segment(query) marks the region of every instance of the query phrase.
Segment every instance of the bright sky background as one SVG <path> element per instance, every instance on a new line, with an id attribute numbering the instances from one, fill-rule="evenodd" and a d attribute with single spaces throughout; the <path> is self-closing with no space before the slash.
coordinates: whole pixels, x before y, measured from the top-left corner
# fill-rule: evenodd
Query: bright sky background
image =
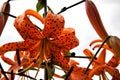
<path id="1" fill-rule="evenodd" d="M 84 49 L 89 47 L 89 44 L 92 40 L 97 39 L 99 38 L 97 34 L 96 34 L 89 21 L 86 14 L 85 9 L 85 5 L 86 4 L 82 3 L 62 13 L 65 19 L 65 27 L 71 27 L 75 28 L 76 32 L 76 36 L 79 38 L 80 44 L 79 46 L 72 50 L 73 51 L 75 51 L 77 55 L 82 56 L 83 54 L 83 52 L 82 52 Z M 120 4 L 120 0 L 92 0 L 96 5 L 100 14 L 104 25 L 106 29 L 110 36 L 111 35 L 115 35 L 119 37 L 120 37 L 120 26 L 119 28 L 120 22 L 120 7 L 119 9 Z M 13 25 L 14 19 L 14 18 L 9 17 L 8 21 L 0 38 L 0 46 L 8 42 L 19 41 L 23 40 L 17 32 Z M 10 13 L 16 16 L 20 15 L 27 9 L 31 9 L 36 10 L 36 6 L 37 0 L 15 0 L 10 2 L 11 8 L 11 9 Z M 61 9 L 62 8 L 66 6 L 66 7 L 80 1 L 81 0 L 48 0 L 48 5 L 52 8 L 55 13 L 58 13 Z M 88 62 L 89 63 L 87 59 L 75 59 L 80 62 L 80 66 L 88 67 L 87 66 Z M 41 27 L 43 27 L 39 21 L 32 21 L 36 24 Z M 1 5 L 7 0 L 0 0 L 0 8 L 1 6 Z M 44 13 L 41 10 L 40 14 Z M 112 54 L 107 54 L 110 55 Z"/>

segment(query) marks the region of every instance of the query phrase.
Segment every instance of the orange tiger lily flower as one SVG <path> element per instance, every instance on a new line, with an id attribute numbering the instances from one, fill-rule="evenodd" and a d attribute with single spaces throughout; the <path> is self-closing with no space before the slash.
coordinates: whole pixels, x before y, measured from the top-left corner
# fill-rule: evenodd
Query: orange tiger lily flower
<path id="1" fill-rule="evenodd" d="M 102 77 L 104 80 L 108 79 L 105 73 L 106 72 L 107 72 L 113 77 L 111 78 L 120 79 L 119 75 L 120 75 L 118 71 L 117 69 L 116 71 L 116 68 L 111 66 L 105 63 L 107 62 L 105 62 L 106 56 L 106 49 L 103 49 L 97 59 L 98 60 L 94 60 L 92 64 L 93 67 L 90 71 L 88 75 L 88 77 L 92 78 L 94 75 L 100 75 L 98 76 L 102 75 Z M 92 52 L 90 50 L 86 49 L 85 48 L 84 53 L 88 56 L 90 56 Z M 112 73 L 112 71 L 113 71 L 113 72 Z"/>
<path id="2" fill-rule="evenodd" d="M 28 19 L 27 15 L 29 15 L 29 14 L 34 16 L 39 19 L 43 24 L 44 22 L 43 18 L 40 17 L 42 16 L 38 16 L 39 14 L 37 16 L 37 13 L 31 10 L 26 10 L 24 14 L 20 16 L 17 17 L 14 24 L 16 28 L 25 41 L 23 42 L 15 42 L 6 44 L 0 47 L 0 52 L 1 50 L 0 54 L 2 54 L 8 51 L 12 51 L 17 49 L 24 50 L 27 48 L 28 49 L 31 45 L 35 45 L 38 41 L 40 43 L 39 39 L 42 40 L 46 38 L 46 40 L 53 44 L 58 45 L 60 47 L 64 46 L 65 49 L 62 51 L 68 51 L 70 49 L 75 48 L 73 47 L 77 46 L 79 41 L 78 40 L 75 36 L 75 32 L 73 28 L 64 28 L 64 18 L 60 15 L 55 15 L 50 12 L 49 11 L 47 17 L 46 15 L 45 25 L 43 31 L 39 31 L 35 25 Z M 13 47 L 8 47 L 8 45 L 11 46 L 15 46 Z M 75 43 L 72 45 L 70 44 Z M 65 50 L 66 48 L 67 50 Z"/>
<path id="3" fill-rule="evenodd" d="M 45 60 L 49 60 L 49 59 L 54 62 L 59 64 L 65 71 L 68 71 L 70 69 L 68 65 L 69 58 L 64 58 L 64 53 L 79 45 L 79 42 L 76 36 L 75 37 L 75 32 L 73 28 L 64 28 L 64 19 L 62 15 L 54 14 L 53 14 L 50 12 L 48 12 L 48 13 L 45 20 L 36 12 L 32 10 L 28 9 L 29 10 L 26 10 L 24 14 L 19 16 L 15 19 L 14 25 L 17 30 L 24 40 L 25 41 L 17 42 L 13 42 L 5 44 L 2 46 L 0 46 L 0 53 L 2 56 L 3 54 L 9 51 L 16 51 L 17 48 L 20 51 L 24 51 L 25 53 L 25 54 L 21 61 L 22 62 L 20 66 L 23 66 L 28 67 L 24 70 L 28 69 L 33 66 L 33 67 L 35 66 L 39 68 L 40 68 L 39 64 L 43 62 Z M 32 23 L 27 15 L 31 15 L 35 17 L 41 21 L 44 25 L 44 29 L 42 31 L 37 28 L 35 24 Z M 27 59 L 28 59 L 28 61 L 24 61 Z"/>
<path id="4" fill-rule="evenodd" d="M 119 62 L 120 58 L 119 60 L 119 38 L 115 37 L 116 36 L 111 36 L 110 40 L 109 38 L 109 43 L 111 46 L 111 47 L 106 44 L 103 45 L 102 48 L 108 50 L 113 53 L 113 55 L 111 59 L 110 59 L 108 63 L 105 63 L 108 65 L 113 67 L 117 67 L 119 64 Z M 101 44 L 97 44 L 96 43 L 103 42 L 103 40 L 98 39 L 93 41 L 90 43 L 90 47 L 91 46 L 94 45 L 94 46 L 93 47 L 92 49 L 94 50 L 95 48 L 99 48 Z M 116 51 L 114 50 L 118 51 L 118 52 L 114 52 Z M 118 53 L 118 55 L 116 54 L 117 53 Z M 95 45 L 94 44 L 95 44 L 97 45 Z"/>
<path id="5" fill-rule="evenodd" d="M 94 3 L 90 0 L 86 0 L 85 4 L 86 10 L 87 15 L 92 25 L 96 32 L 102 39 L 103 41 L 107 36 L 108 38 L 108 34 L 105 29 L 101 19 L 98 11 Z"/>
<path id="6" fill-rule="evenodd" d="M 116 68 L 119 64 L 119 59 L 116 55 L 112 55 L 114 56 L 108 61 L 108 63 L 105 62 L 106 55 L 105 57 L 106 53 L 106 50 L 108 50 L 112 52 L 113 54 L 114 52 L 114 50 L 110 48 L 107 44 L 104 44 L 102 47 L 103 49 L 99 56 L 98 57 L 96 61 L 95 59 L 92 63 L 93 68 L 91 70 L 89 74 L 89 77 L 93 77 L 95 74 L 98 75 L 102 75 L 102 78 L 106 80 L 105 72 L 107 72 L 111 75 L 113 79 L 119 79 L 119 75 L 120 75 L 117 69 Z M 95 50 L 93 49 L 98 48 L 102 45 L 101 44 L 93 45 L 97 43 L 97 42 L 100 43 L 98 42 L 103 42 L 103 40 L 98 39 L 93 41 L 90 43 L 91 44 L 89 45 L 94 47 L 91 49 Z M 90 56 L 94 56 L 94 55 L 89 49 L 85 49 L 84 51 L 85 55 Z M 114 73 L 111 72 L 114 71 Z"/>

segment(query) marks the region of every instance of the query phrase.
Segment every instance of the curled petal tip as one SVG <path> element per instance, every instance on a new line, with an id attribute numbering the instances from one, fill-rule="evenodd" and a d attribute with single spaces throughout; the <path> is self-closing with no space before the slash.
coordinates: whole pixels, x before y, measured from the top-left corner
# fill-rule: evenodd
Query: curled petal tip
<path id="1" fill-rule="evenodd" d="M 29 9 L 28 8 L 25 12 L 25 15 L 31 15 L 35 17 L 43 23 L 41 24 L 44 24 L 44 20 L 42 16 L 37 13 L 36 11 Z"/>

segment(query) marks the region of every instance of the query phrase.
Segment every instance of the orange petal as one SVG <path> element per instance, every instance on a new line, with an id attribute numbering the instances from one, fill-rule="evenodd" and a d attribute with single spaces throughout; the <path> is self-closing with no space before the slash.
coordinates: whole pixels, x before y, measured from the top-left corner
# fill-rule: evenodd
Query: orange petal
<path id="1" fill-rule="evenodd" d="M 93 27 L 97 33 L 103 40 L 107 37 L 108 37 L 108 35 L 101 20 L 99 13 L 94 3 L 90 0 L 86 0 L 85 5 L 87 14 L 90 21 Z"/>
<path id="2" fill-rule="evenodd" d="M 116 67 L 120 64 L 119 61 L 120 59 L 116 56 L 112 56 L 112 57 L 107 64 L 107 65 L 112 67 Z"/>
<path id="3" fill-rule="evenodd" d="M 73 28 L 65 28 L 62 32 L 60 36 L 57 36 L 59 37 L 52 40 L 51 39 L 51 43 L 55 44 L 56 45 L 61 48 L 63 52 L 65 52 L 77 46 L 78 46 L 79 42 L 75 35 L 75 32 Z"/>
<path id="4" fill-rule="evenodd" d="M 69 78 L 71 80 L 92 80 L 89 76 L 88 78 L 88 73 L 84 74 L 83 72 L 85 71 L 85 68 L 80 68 L 82 67 L 75 66 L 74 69 L 71 74 Z"/>
<path id="5" fill-rule="evenodd" d="M 44 20 L 42 16 L 35 11 L 30 9 L 27 9 L 25 12 L 26 17 L 27 15 L 31 15 L 36 18 L 42 22 L 42 24 L 44 24 Z"/>
<path id="6" fill-rule="evenodd" d="M 48 13 L 45 20 L 45 25 L 43 31 L 43 33 L 44 37 L 51 38 L 55 38 L 60 35 L 64 27 L 64 19 L 62 15 L 57 14 L 53 14 L 50 12 L 48 12 Z"/>
<path id="7" fill-rule="evenodd" d="M 16 18 L 14 24 L 15 27 L 19 33 L 23 37 L 24 40 L 26 40 L 26 39 L 41 39 L 42 38 L 42 35 L 41 33 L 40 30 L 38 30 L 38 28 L 36 27 L 36 25 L 33 24 L 33 23 L 30 21 L 30 19 L 28 18 L 27 14 L 30 14 L 30 13 L 33 14 L 32 11 L 29 10 L 29 11 L 27 11 L 23 15 L 21 15 Z M 41 16 L 39 14 L 36 14 L 36 15 Z M 36 13 L 34 10 L 33 12 L 35 12 L 34 14 Z M 30 12 L 29 11 L 30 11 Z M 29 13 L 28 12 L 29 12 Z M 37 17 L 37 16 L 36 17 Z"/>
<path id="8" fill-rule="evenodd" d="M 79 63 L 74 60 L 70 59 L 69 64 L 70 66 L 79 65 Z"/>
<path id="9" fill-rule="evenodd" d="M 100 66 L 95 67 L 92 69 L 91 70 L 88 76 L 91 78 L 95 75 L 99 75 L 100 73 L 104 71 L 104 67 L 106 66 L 102 65 L 98 65 Z"/>
<path id="10" fill-rule="evenodd" d="M 63 68 L 64 71 L 68 71 L 70 68 L 68 64 L 69 60 L 70 59 L 65 58 L 58 49 L 54 50 L 51 50 L 51 54 L 52 54 L 51 58 L 53 63 L 57 63 L 61 68 Z"/>
<path id="11" fill-rule="evenodd" d="M 99 63 L 97 64 L 96 63 L 94 67 L 98 66 L 97 65 L 101 65 L 105 64 L 106 54 L 106 49 L 103 49 L 95 62 Z"/>
<path id="12" fill-rule="evenodd" d="M 30 48 L 29 47 L 34 45 L 39 41 L 29 39 L 28 40 L 19 42 L 14 42 L 3 44 L 5 45 L 0 46 L 0 55 L 2 55 L 7 52 L 10 51 L 16 51 L 16 49 L 22 50 L 26 50 Z"/>
<path id="13" fill-rule="evenodd" d="M 108 67 L 105 67 L 105 71 L 107 71 L 111 76 L 117 80 L 119 80 L 120 78 L 120 74 L 118 69 L 117 71 L 117 69 L 110 66 L 106 66 Z"/>
<path id="14" fill-rule="evenodd" d="M 11 60 L 11 59 L 6 57 L 3 55 L 1 55 L 2 60 L 6 63 L 10 65 L 12 65 L 17 64 Z"/>

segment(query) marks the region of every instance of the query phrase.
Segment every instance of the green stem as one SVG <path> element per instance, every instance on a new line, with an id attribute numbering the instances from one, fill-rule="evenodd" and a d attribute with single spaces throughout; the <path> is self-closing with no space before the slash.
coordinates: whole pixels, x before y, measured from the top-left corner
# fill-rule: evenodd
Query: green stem
<path id="1" fill-rule="evenodd" d="M 1 72 L 4 76 L 6 80 L 9 80 L 7 76 L 4 71 L 3 67 L 2 66 L 0 62 L 0 68 Z"/>
<path id="2" fill-rule="evenodd" d="M 46 66 L 48 65 L 45 65 L 44 74 L 44 80 L 48 80 L 48 70 Z M 43 1 L 45 2 L 44 5 L 45 3 L 44 12 L 44 20 L 46 18 L 47 12 L 47 0 Z M 45 45 L 45 40 L 44 43 Z M 45 63 L 47 64 L 46 61 Z M 44 46 L 43 45 L 43 47 L 44 47 Z"/>

